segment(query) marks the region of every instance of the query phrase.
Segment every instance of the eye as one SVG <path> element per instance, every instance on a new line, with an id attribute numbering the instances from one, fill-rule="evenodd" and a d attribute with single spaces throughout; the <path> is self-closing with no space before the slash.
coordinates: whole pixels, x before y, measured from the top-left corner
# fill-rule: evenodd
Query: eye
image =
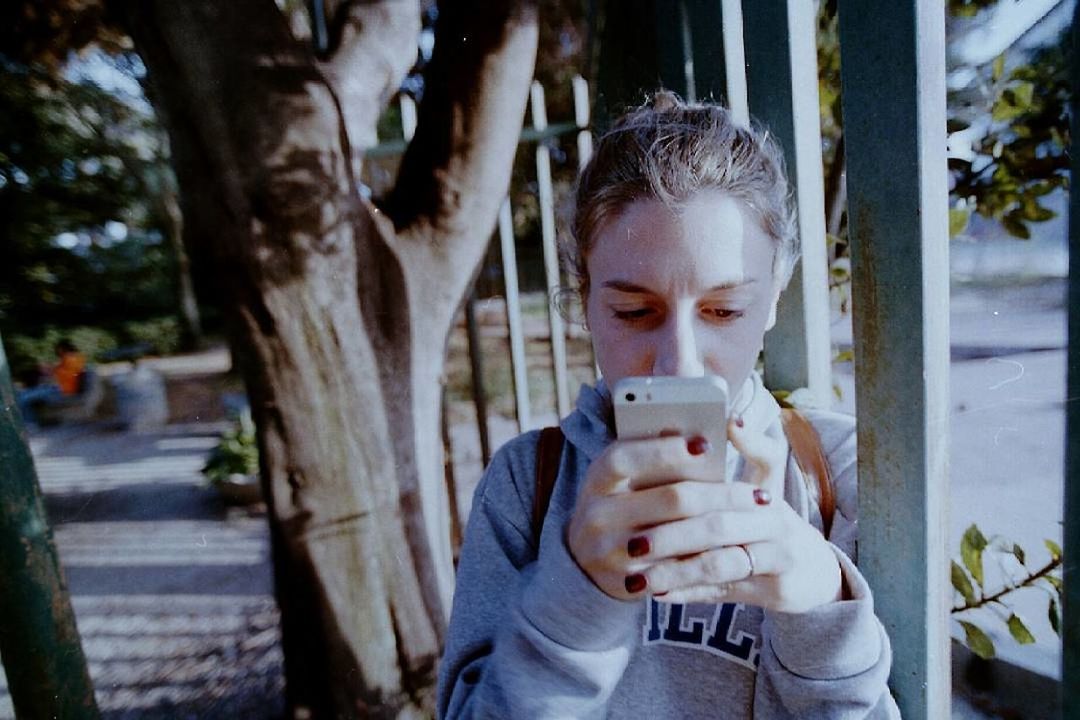
<path id="1" fill-rule="evenodd" d="M 700 312 L 709 319 L 720 321 L 729 321 L 738 319 L 743 317 L 744 311 L 730 308 L 705 306 L 700 309 Z"/>
<path id="2" fill-rule="evenodd" d="M 615 319 L 623 321 L 632 322 L 645 320 L 651 317 L 656 311 L 650 307 L 636 307 L 627 309 L 612 308 L 612 315 Z"/>

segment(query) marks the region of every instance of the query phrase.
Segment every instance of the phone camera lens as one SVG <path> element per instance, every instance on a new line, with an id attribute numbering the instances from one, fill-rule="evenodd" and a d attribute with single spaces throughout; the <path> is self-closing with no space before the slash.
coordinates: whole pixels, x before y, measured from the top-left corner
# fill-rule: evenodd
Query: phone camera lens
<path id="1" fill-rule="evenodd" d="M 625 397 L 628 402 L 632 402 L 636 400 L 636 395 L 633 393 L 627 393 Z"/>

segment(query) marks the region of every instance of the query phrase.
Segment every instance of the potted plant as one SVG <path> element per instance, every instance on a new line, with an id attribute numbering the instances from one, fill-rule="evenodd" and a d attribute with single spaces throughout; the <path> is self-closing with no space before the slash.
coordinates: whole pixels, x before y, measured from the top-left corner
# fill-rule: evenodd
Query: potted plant
<path id="1" fill-rule="evenodd" d="M 262 496 L 258 473 L 259 459 L 253 426 L 241 420 L 232 428 L 224 432 L 219 443 L 214 449 L 202 471 L 212 486 L 216 488 L 227 503 L 241 505 L 253 504 L 262 501 Z"/>

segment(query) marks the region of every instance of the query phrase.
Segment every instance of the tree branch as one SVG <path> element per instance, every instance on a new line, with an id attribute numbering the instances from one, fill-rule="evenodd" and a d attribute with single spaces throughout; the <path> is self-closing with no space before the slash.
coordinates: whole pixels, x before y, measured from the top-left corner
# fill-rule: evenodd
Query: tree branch
<path id="1" fill-rule="evenodd" d="M 1051 561 L 1042 568 L 1024 578 L 1015 584 L 1008 584 L 995 594 L 982 597 L 973 603 L 967 603 L 952 608 L 950 613 L 957 613 L 981 607 L 998 601 L 1005 595 L 1021 588 L 1031 586 L 1038 580 L 1047 576 L 1062 565 L 1060 558 Z"/>
<path id="2" fill-rule="evenodd" d="M 533 71 L 538 37 L 536 0 L 459 0 L 440 3 L 433 60 L 428 68 L 416 135 L 406 151 L 395 187 L 383 205 L 403 242 L 416 241 L 452 266 L 468 265 L 468 271 L 449 274 L 468 277 L 486 246 L 508 185 Z"/>
<path id="3" fill-rule="evenodd" d="M 420 24 L 420 9 L 418 0 L 355 0 L 341 4 L 335 10 L 330 2 L 331 13 L 329 21 L 329 58 L 320 65 L 343 109 L 350 145 L 355 153 L 377 144 L 376 127 L 380 114 L 416 59 Z"/>

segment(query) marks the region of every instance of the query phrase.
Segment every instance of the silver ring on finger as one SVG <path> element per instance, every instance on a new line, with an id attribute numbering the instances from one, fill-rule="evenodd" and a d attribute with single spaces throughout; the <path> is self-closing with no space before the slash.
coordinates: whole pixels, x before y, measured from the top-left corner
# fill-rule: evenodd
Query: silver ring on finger
<path id="1" fill-rule="evenodd" d="M 755 575 L 756 565 L 754 557 L 749 547 L 745 544 L 740 544 L 739 546 L 745 553 L 749 564 L 749 568 L 747 577 L 752 577 Z"/>

